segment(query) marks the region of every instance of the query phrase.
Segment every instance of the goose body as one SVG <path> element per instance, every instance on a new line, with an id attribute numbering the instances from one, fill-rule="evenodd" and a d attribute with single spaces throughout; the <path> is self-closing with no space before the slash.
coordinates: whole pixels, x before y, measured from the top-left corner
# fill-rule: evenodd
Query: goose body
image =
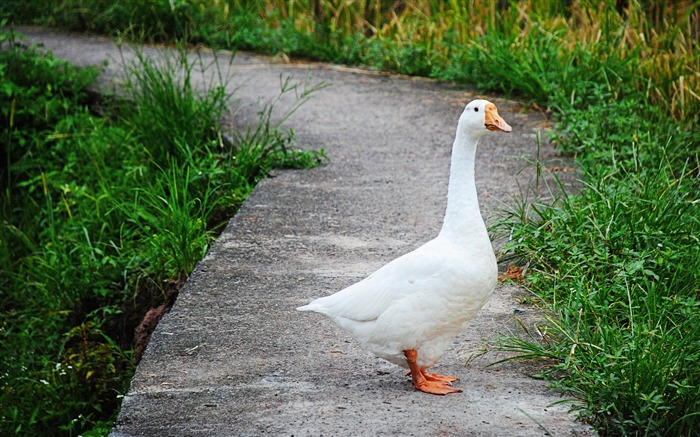
<path id="1" fill-rule="evenodd" d="M 454 339 L 489 299 L 497 282 L 497 264 L 486 227 L 480 213 L 474 175 L 476 149 L 480 137 L 492 130 L 511 131 L 510 127 L 498 114 L 494 104 L 485 100 L 475 100 L 467 104 L 460 118 L 452 151 L 447 208 L 442 228 L 437 237 L 414 250 L 390 262 L 362 280 L 332 295 L 318 299 L 296 309 L 324 314 L 352 335 L 363 347 L 377 356 L 410 369 L 414 385 L 420 390 L 436 394 L 445 394 L 460 391 L 450 385 L 457 378 L 426 373 L 426 369 L 434 365 L 445 353 Z"/>

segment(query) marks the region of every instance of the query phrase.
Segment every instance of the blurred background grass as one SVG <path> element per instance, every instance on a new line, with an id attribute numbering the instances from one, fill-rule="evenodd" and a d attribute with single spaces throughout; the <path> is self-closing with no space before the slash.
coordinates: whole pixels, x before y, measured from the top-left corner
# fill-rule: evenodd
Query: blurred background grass
<path id="1" fill-rule="evenodd" d="M 555 92 L 570 101 L 578 99 L 573 89 L 552 89 L 553 84 L 564 86 L 579 80 L 560 73 L 604 75 L 586 80 L 632 81 L 635 89 L 646 94 L 652 103 L 664 107 L 680 121 L 688 114 L 696 114 L 700 104 L 698 42 L 700 38 L 700 12 L 696 1 L 619 0 L 615 1 L 496 0 L 452 1 L 422 0 L 389 2 L 378 0 L 291 0 L 243 1 L 239 0 L 161 1 L 128 0 L 119 2 L 92 0 L 41 0 L 12 2 L 0 9 L 18 19 L 153 42 L 181 39 L 223 48 L 253 49 L 276 55 L 309 57 L 338 63 L 359 64 L 386 70 L 475 83 L 488 87 L 501 86 L 506 91 L 515 91 L 544 105 L 551 101 Z M 490 74 L 480 69 L 481 57 L 497 59 L 504 56 L 522 58 L 505 71 L 491 70 Z M 513 69 L 527 63 L 531 71 L 513 75 Z M 554 70 L 559 74 L 557 80 L 549 79 Z M 610 66 L 611 72 L 597 71 Z"/>

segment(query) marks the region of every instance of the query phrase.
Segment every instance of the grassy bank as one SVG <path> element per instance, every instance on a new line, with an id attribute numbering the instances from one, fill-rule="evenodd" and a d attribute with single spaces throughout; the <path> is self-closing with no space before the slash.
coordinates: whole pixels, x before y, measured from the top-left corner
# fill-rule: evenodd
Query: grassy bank
<path id="1" fill-rule="evenodd" d="M 350 64 L 361 64 L 379 69 L 473 83 L 483 88 L 516 93 L 543 105 L 566 101 L 575 104 L 586 104 L 588 96 L 597 86 L 627 83 L 678 121 L 700 110 L 698 42 L 700 38 L 700 12 L 695 1 L 665 2 L 650 0 L 564 2 L 551 0 L 445 2 L 432 0 L 385 2 L 375 0 L 343 1 L 306 0 L 288 1 L 203 0 L 188 2 L 172 2 L 160 0 L 129 0 L 113 4 L 100 1 L 44 0 L 26 4 L 9 4 L 0 9 L 21 19 L 148 41 L 168 41 L 178 37 L 215 47 L 250 49 L 281 56 L 299 56 Z"/>
<path id="2" fill-rule="evenodd" d="M 164 41 L 175 35 L 217 47 L 253 49 L 280 57 L 299 56 L 471 83 L 485 90 L 514 95 L 550 111 L 557 127 L 551 137 L 563 152 L 575 157 L 581 169 L 581 192 L 545 201 L 533 196 L 502 221 L 502 228 L 513 236 L 508 249 L 522 258 L 526 271 L 525 284 L 546 309 L 547 321 L 529 329 L 530 341 L 507 339 L 501 344 L 530 358 L 547 360 L 544 376 L 576 402 L 582 417 L 605 435 L 695 435 L 700 427 L 700 139 L 700 5 L 689 1 L 660 2 L 647 0 L 562 2 L 550 0 L 447 2 L 428 0 L 389 2 L 362 0 L 354 2 L 313 0 L 289 2 L 279 0 L 178 2 L 131 0 L 107 7 L 100 1 L 53 0 L 38 3 L 36 16 L 42 22 L 143 40 Z"/>
<path id="3" fill-rule="evenodd" d="M 101 100 L 84 92 L 97 76 L 96 69 L 80 70 L 43 53 L 17 46 L 11 32 L 1 32 L 6 50 L 0 52 L 0 162 L 0 214 L 0 358 L 0 435 L 104 435 L 109 431 L 141 350 L 136 347 L 135 329 L 149 309 L 172 303 L 181 284 L 202 257 L 219 229 L 268 170 L 275 167 L 312 167 L 324 158 L 322 153 L 296 151 L 291 132 L 279 131 L 269 118 L 270 108 L 261 112 L 258 127 L 234 134 L 234 143 L 223 142 L 219 121 L 228 109 L 226 82 L 212 83 L 202 96 L 195 93 L 191 74 L 204 67 L 177 50 L 166 60 L 157 64 L 142 57 L 127 67 L 126 100 Z M 285 93 L 302 86 L 287 83 Z M 297 95 L 308 97 L 300 88 Z"/>

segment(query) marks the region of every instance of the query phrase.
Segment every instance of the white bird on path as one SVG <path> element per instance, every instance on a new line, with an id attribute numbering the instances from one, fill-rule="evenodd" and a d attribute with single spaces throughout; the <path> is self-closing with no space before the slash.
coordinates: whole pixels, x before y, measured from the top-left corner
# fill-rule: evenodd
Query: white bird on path
<path id="1" fill-rule="evenodd" d="M 428 373 L 427 369 L 432 366 L 443 356 L 454 339 L 489 299 L 497 281 L 497 264 L 485 224 L 480 213 L 474 173 L 477 145 L 481 137 L 491 131 L 511 132 L 511 128 L 499 115 L 494 104 L 485 100 L 474 100 L 467 104 L 459 120 L 452 152 L 446 212 L 442 228 L 436 238 L 385 265 L 366 278 L 332 295 L 317 299 L 297 310 L 324 314 L 349 333 L 366 349 L 379 357 L 408 368 L 415 388 L 424 392 L 443 395 L 462 391 L 451 385 L 459 378 Z"/>

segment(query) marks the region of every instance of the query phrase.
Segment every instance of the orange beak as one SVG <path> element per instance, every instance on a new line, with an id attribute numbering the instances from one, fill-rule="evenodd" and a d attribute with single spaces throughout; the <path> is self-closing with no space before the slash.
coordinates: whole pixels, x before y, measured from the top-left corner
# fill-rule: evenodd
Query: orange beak
<path id="1" fill-rule="evenodd" d="M 500 117 L 494 104 L 490 103 L 485 106 L 485 127 L 493 132 L 498 130 L 506 132 L 511 132 L 512 128 Z"/>

